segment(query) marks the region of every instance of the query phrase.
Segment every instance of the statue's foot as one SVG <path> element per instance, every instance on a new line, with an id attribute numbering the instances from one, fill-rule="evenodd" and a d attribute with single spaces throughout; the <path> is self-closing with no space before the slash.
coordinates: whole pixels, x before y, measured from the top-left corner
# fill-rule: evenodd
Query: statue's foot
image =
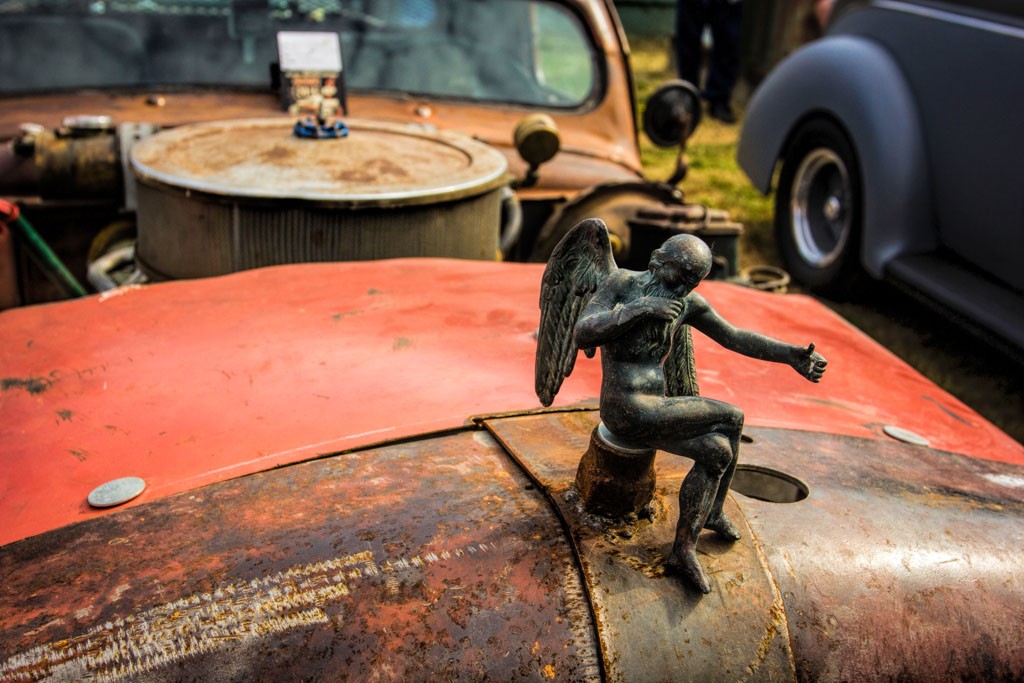
<path id="1" fill-rule="evenodd" d="M 672 573 L 681 575 L 684 579 L 697 588 L 704 594 L 708 594 L 711 590 L 710 581 L 697 557 L 695 549 L 680 551 L 674 550 L 666 562 L 666 568 Z"/>
<path id="2" fill-rule="evenodd" d="M 738 527 L 723 512 L 718 515 L 709 517 L 703 527 L 709 529 L 726 538 L 734 541 L 740 539 L 741 535 Z"/>

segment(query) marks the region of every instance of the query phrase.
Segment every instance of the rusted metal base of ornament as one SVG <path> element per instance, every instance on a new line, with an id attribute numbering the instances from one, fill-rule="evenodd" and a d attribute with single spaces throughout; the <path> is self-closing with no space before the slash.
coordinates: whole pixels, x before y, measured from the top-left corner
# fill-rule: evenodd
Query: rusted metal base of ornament
<path id="1" fill-rule="evenodd" d="M 656 482 L 654 467 L 655 450 L 626 443 L 617 438 L 601 422 L 592 432 L 589 447 L 580 460 L 575 479 L 575 486 L 582 506 L 588 513 L 614 518 L 639 515 L 647 509 L 654 495 Z"/>

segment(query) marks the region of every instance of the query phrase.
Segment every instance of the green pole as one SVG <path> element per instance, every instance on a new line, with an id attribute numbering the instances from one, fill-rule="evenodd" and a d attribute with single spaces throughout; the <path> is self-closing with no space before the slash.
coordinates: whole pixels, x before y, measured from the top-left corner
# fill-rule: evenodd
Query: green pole
<path id="1" fill-rule="evenodd" d="M 8 202 L 0 200 L 0 221 L 5 219 L 23 241 L 31 254 L 54 283 L 58 285 L 65 294 L 70 297 L 80 297 L 89 294 L 28 221 L 21 215 L 17 206 Z"/>

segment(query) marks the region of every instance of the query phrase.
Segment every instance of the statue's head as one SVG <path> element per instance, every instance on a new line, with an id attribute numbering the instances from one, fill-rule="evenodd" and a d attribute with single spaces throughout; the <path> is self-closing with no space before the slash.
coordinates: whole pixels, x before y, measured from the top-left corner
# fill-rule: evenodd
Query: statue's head
<path id="1" fill-rule="evenodd" d="M 704 241 L 693 235 L 683 234 L 671 237 L 658 249 L 653 252 L 650 261 L 649 270 L 664 286 L 671 290 L 682 293 L 691 291 L 709 274 L 712 264 L 712 255 L 710 249 Z"/>

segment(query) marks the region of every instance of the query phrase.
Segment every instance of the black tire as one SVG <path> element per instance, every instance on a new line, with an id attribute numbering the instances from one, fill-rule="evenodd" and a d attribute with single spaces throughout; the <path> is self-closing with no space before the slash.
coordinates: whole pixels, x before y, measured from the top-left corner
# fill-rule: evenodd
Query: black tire
<path id="1" fill-rule="evenodd" d="M 861 237 L 863 196 L 859 163 L 847 135 L 835 124 L 823 118 L 803 123 L 792 139 L 784 155 L 775 200 L 775 231 L 777 243 L 786 267 L 794 280 L 817 293 L 840 299 L 848 298 L 862 275 L 859 258 Z"/>

